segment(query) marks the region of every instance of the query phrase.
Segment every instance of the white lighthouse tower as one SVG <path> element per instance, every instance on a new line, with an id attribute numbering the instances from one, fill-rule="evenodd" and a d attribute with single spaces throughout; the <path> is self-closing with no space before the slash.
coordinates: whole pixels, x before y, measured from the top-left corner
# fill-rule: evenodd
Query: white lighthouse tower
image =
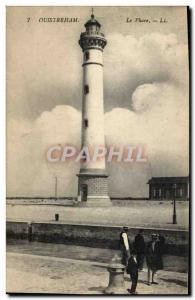
<path id="1" fill-rule="evenodd" d="M 95 18 L 92 11 L 91 19 L 85 24 L 86 32 L 81 33 L 79 43 L 83 52 L 83 87 L 82 110 L 82 148 L 87 149 L 93 153 L 97 147 L 105 147 L 104 120 L 104 108 L 103 85 L 103 50 L 107 43 L 103 33 L 100 32 L 101 25 Z M 112 204 L 108 195 L 108 177 L 106 169 L 105 157 L 89 161 L 86 152 L 86 156 L 81 163 L 80 171 L 78 175 L 78 200 L 84 202 L 86 206 L 107 206 Z"/>

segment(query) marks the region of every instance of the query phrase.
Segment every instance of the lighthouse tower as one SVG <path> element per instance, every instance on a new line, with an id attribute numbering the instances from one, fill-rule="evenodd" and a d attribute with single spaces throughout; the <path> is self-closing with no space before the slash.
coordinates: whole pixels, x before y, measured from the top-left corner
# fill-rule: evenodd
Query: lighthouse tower
<path id="1" fill-rule="evenodd" d="M 97 147 L 105 147 L 104 122 L 104 108 L 103 85 L 103 50 L 107 43 L 103 33 L 100 32 L 101 25 L 95 18 L 92 11 L 91 19 L 85 24 L 86 31 L 81 33 L 80 37 L 79 44 L 83 52 L 83 86 L 82 109 L 82 149 L 87 149 L 86 154 L 81 162 L 80 171 L 78 175 L 78 200 L 83 202 L 84 205 L 89 206 L 108 206 L 112 204 L 108 195 L 108 176 L 106 172 L 106 168 L 105 157 L 94 159 L 88 159 L 87 150 L 90 154 L 97 150 Z"/>

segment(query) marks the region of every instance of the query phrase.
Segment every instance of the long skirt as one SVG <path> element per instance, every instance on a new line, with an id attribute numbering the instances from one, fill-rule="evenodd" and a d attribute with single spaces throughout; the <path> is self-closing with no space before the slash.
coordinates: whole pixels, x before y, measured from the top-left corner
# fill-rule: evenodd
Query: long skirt
<path id="1" fill-rule="evenodd" d="M 149 269 L 155 272 L 156 271 L 162 269 L 162 260 L 161 260 L 159 255 L 152 254 L 147 256 L 146 257 L 146 262 Z"/>

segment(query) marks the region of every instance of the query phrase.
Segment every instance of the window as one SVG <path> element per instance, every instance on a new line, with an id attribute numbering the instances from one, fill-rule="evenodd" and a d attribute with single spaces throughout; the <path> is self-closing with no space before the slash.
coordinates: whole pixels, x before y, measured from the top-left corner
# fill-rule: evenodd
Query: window
<path id="1" fill-rule="evenodd" d="M 86 162 L 87 158 L 87 156 L 85 152 L 83 154 L 83 160 L 82 158 L 83 162 Z"/>
<path id="2" fill-rule="evenodd" d="M 88 126 L 88 119 L 84 119 L 84 125 L 86 129 Z"/>
<path id="3" fill-rule="evenodd" d="M 84 94 L 88 94 L 89 92 L 89 87 L 90 86 L 86 85 L 84 87 Z"/>
<path id="4" fill-rule="evenodd" d="M 177 197 L 178 189 L 177 188 L 177 184 L 173 184 L 173 196 L 176 197 Z"/>
<path id="5" fill-rule="evenodd" d="M 89 60 L 89 56 L 90 57 L 88 50 L 87 52 L 85 52 L 84 58 L 85 56 L 85 61 Z"/>

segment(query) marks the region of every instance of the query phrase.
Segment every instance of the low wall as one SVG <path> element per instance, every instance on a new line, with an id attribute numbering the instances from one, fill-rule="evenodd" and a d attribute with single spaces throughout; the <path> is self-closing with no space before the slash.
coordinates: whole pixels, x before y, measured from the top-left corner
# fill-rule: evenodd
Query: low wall
<path id="1" fill-rule="evenodd" d="M 7 238 L 28 238 L 29 240 L 36 241 L 57 243 L 81 245 L 85 246 L 101 248 L 105 248 L 118 249 L 119 245 L 119 235 L 121 231 L 121 227 L 112 226 L 89 225 L 85 225 L 67 224 L 55 222 L 50 223 L 42 222 L 29 223 L 21 222 L 14 222 L 8 221 L 6 228 L 7 234 Z M 156 229 L 144 228 L 144 235 L 146 242 L 149 241 L 152 233 L 162 234 L 165 238 L 166 242 L 166 254 L 182 255 L 186 255 L 188 251 L 188 231 L 182 230 Z M 131 228 L 129 231 L 129 239 L 133 242 L 135 236 L 138 232 L 139 228 Z"/>
<path id="2" fill-rule="evenodd" d="M 7 238 L 11 237 L 12 238 L 19 238 L 24 239 L 29 237 L 29 229 L 28 222 L 6 222 L 6 230 Z"/>

